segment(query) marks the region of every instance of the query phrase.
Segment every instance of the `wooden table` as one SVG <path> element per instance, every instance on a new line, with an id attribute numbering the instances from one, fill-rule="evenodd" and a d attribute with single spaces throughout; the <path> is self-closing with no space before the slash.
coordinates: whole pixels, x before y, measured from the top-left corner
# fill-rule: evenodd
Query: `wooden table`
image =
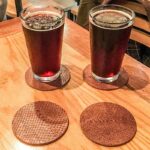
<path id="1" fill-rule="evenodd" d="M 129 74 L 130 78 L 128 85 L 120 89 L 111 91 L 103 91 L 92 88 L 83 81 L 82 72 L 86 65 L 90 63 L 89 33 L 85 30 L 74 23 L 66 19 L 64 38 L 63 51 L 62 63 L 69 67 L 71 74 L 71 79 L 68 85 L 61 89 L 53 91 L 44 92 L 32 89 L 26 84 L 24 76 L 25 71 L 30 65 L 24 38 L 22 31 L 20 22 L 18 18 L 2 23 L 0 25 L 0 52 L 1 56 L 0 61 L 0 150 L 109 150 L 150 150 L 150 74 L 150 69 L 134 59 L 126 55 L 124 59 L 123 66 Z M 37 100 L 47 100 L 56 103 L 65 109 L 69 116 L 70 124 L 66 134 L 59 140 L 51 144 L 44 146 L 34 147 L 26 145 L 17 140 L 13 133 L 12 134 L 11 124 L 13 117 L 17 110 L 24 105 Z M 111 148 L 101 146 L 94 143 L 87 139 L 83 134 L 80 128 L 79 118 L 82 111 L 88 106 L 97 102 L 111 102 L 119 104 L 128 109 L 135 117 L 137 124 L 137 132 L 135 138 L 127 144 L 119 147 Z"/>

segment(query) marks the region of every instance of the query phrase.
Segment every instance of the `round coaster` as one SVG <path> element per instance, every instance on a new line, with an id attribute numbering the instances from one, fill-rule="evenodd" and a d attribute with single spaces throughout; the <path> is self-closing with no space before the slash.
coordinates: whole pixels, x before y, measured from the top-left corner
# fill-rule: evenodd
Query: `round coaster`
<path id="1" fill-rule="evenodd" d="M 70 74 L 70 73 L 67 67 L 63 65 L 61 67 L 61 72 L 59 77 L 55 80 L 51 82 L 42 82 L 38 80 L 36 80 L 33 76 L 32 69 L 30 68 L 26 71 L 25 76 L 26 83 L 31 87 L 38 90 L 44 91 L 48 91 L 53 90 L 64 87 L 69 81 L 71 77 Z"/>
<path id="2" fill-rule="evenodd" d="M 12 129 L 15 136 L 21 141 L 28 144 L 33 145 L 41 145 L 50 143 L 55 141 L 61 137 L 66 131 L 68 127 L 69 123 L 68 117 L 65 111 L 59 106 L 53 103 L 45 101 L 36 101 L 38 102 L 31 103 L 24 106 L 18 110 L 13 119 L 12 124 Z"/>
<path id="3" fill-rule="evenodd" d="M 129 79 L 127 72 L 122 68 L 120 72 L 120 74 L 117 80 L 113 82 L 109 83 L 99 82 L 95 80 L 92 76 L 91 67 L 91 65 L 90 65 L 86 66 L 86 67 L 83 72 L 83 77 L 86 83 L 95 88 L 102 90 L 114 90 L 120 88 L 125 85 L 126 85 Z"/>
<path id="4" fill-rule="evenodd" d="M 137 128 L 135 120 L 131 113 L 123 107 L 119 105 L 111 103 L 105 102 L 100 103 L 94 104 L 85 109 L 82 113 L 80 117 L 80 122 L 81 128 L 86 137 L 94 142 L 104 146 L 118 146 L 126 143 L 130 141 L 134 136 L 137 130 Z"/>

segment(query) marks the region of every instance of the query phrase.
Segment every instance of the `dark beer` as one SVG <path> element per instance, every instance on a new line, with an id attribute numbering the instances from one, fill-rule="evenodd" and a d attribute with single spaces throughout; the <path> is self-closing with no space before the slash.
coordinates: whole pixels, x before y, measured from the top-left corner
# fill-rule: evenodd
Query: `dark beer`
<path id="1" fill-rule="evenodd" d="M 61 19 L 59 14 L 51 12 L 36 12 L 26 17 L 25 22 L 23 25 L 23 29 L 26 40 L 29 56 L 32 68 L 34 74 L 40 77 L 49 77 L 53 76 L 57 73 L 58 73 L 60 69 L 61 58 L 61 54 L 63 35 L 64 21 L 62 18 Z"/>
<path id="2" fill-rule="evenodd" d="M 124 55 L 125 52 L 127 48 L 128 41 L 132 27 L 131 18 L 127 13 L 115 10 L 114 10 L 108 9 L 110 10 L 102 10 L 95 12 L 92 18 L 90 16 L 90 29 L 91 49 L 91 59 L 92 73 L 96 76 L 102 78 L 110 78 L 115 76 L 119 74 L 120 69 Z"/>

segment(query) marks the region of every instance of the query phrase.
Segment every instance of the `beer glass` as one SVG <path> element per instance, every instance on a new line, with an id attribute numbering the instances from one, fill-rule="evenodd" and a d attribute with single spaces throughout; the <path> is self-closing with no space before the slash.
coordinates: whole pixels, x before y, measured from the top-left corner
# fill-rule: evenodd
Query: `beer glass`
<path id="1" fill-rule="evenodd" d="M 23 30 L 25 37 L 27 47 L 30 60 L 34 78 L 42 82 L 49 82 L 55 80 L 59 77 L 60 73 L 61 58 L 62 42 L 63 38 L 64 22 L 64 12 L 62 9 L 52 6 L 45 6 L 47 5 L 38 6 L 34 5 L 36 6 L 31 6 L 27 8 L 26 8 L 22 11 L 20 16 L 21 18 Z"/>
<path id="2" fill-rule="evenodd" d="M 117 80 L 120 73 L 120 70 L 124 55 L 128 45 L 129 35 L 130 37 L 131 30 L 135 16 L 135 13 L 131 10 L 122 6 L 118 5 L 115 5 L 109 4 L 107 5 L 103 5 L 97 6 L 90 10 L 89 17 L 90 26 L 89 28 L 90 32 L 90 36 L 91 58 L 91 63 L 92 75 L 95 80 L 108 83 Z"/>

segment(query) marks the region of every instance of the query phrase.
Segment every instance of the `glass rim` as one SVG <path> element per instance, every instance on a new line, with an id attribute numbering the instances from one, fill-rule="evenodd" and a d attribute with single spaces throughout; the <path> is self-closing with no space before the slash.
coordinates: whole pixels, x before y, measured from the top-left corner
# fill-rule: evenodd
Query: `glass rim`
<path id="1" fill-rule="evenodd" d="M 53 22 L 55 22 L 60 20 L 64 18 L 65 17 L 65 13 L 64 9 L 61 8 L 56 6 L 49 6 L 51 5 L 45 6 L 40 6 L 36 5 L 38 6 L 29 6 L 25 8 L 21 11 L 19 16 L 22 20 L 26 21 L 25 16 L 24 18 L 22 14 L 28 9 L 33 7 L 36 8 L 45 8 L 52 7 L 56 9 L 61 11 L 62 12 L 62 16 L 57 20 Z M 37 10 L 37 12 L 38 12 L 38 11 Z"/>
<path id="2" fill-rule="evenodd" d="M 131 12 L 131 18 L 129 18 L 129 20 L 125 21 L 127 22 L 117 23 L 111 23 L 103 21 L 100 21 L 95 19 L 93 20 L 101 23 L 110 24 L 115 24 L 113 25 L 117 24 L 115 25 L 120 24 L 125 24 L 129 22 L 134 20 L 135 16 L 135 12 L 129 8 L 119 5 L 113 4 L 105 4 L 103 5 L 99 5 L 92 8 L 89 12 L 89 16 L 93 19 L 92 13 L 91 12 L 95 9 L 100 7 L 104 8 L 103 7 L 110 7 L 111 10 L 111 7 L 116 7 L 124 9 L 130 12 Z M 106 9 L 102 9 L 104 10 Z"/>

